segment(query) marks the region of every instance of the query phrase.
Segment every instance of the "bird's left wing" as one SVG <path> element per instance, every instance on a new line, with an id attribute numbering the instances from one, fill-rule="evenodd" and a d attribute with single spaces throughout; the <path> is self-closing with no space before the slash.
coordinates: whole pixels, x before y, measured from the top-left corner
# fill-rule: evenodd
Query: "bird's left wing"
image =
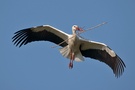
<path id="1" fill-rule="evenodd" d="M 14 44 L 17 46 L 21 47 L 22 45 L 26 45 L 28 43 L 35 41 L 48 41 L 52 42 L 56 44 L 58 44 L 62 42 L 68 38 L 69 36 L 70 35 L 60 30 L 49 25 L 42 25 L 44 26 L 39 26 L 25 29 L 15 32 L 15 34 L 12 39 L 13 39 Z M 67 43 L 65 42 L 60 45 L 61 46 L 63 47 L 67 45 Z"/>
<path id="2" fill-rule="evenodd" d="M 89 41 L 81 39 L 81 43 L 80 50 L 83 56 L 88 57 L 95 59 L 96 59 L 105 63 L 109 66 L 110 66 L 114 73 L 116 77 L 119 77 L 124 71 L 124 67 L 126 67 L 124 63 L 120 57 L 111 49 L 106 45 L 107 44 L 91 41 Z"/>

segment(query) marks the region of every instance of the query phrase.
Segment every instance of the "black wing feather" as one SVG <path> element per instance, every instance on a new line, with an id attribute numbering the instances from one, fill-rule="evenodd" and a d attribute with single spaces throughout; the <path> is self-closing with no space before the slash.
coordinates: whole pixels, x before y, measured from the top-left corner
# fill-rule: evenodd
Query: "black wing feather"
<path id="1" fill-rule="evenodd" d="M 33 31 L 33 28 L 29 28 L 25 29 L 18 31 L 13 34 L 15 34 L 12 39 L 13 39 L 12 43 L 13 41 L 15 45 L 21 47 L 22 45 L 26 45 L 28 43 L 35 41 L 49 41 L 54 43 L 57 44 L 62 43 L 60 42 L 65 41 L 63 39 L 53 33 L 46 30 L 45 29 L 40 31 L 36 32 Z M 61 46 L 63 47 L 67 45 L 67 43 L 65 42 L 60 45 Z"/>
<path id="2" fill-rule="evenodd" d="M 90 57 L 91 58 L 96 59 L 107 64 L 109 66 L 110 66 L 114 73 L 116 77 L 117 77 L 121 76 L 124 71 L 124 67 L 126 67 L 126 66 L 120 57 L 117 55 L 115 57 L 111 57 L 105 50 L 92 49 L 89 49 L 85 50 L 81 50 L 82 55 L 86 57 Z"/>

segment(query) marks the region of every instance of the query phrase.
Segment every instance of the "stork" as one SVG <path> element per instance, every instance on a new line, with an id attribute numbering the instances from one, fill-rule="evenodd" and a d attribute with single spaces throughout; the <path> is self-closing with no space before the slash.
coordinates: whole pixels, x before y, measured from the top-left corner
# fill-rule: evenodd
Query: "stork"
<path id="1" fill-rule="evenodd" d="M 74 34 L 68 34 L 52 26 L 48 25 L 42 25 L 44 26 L 40 26 L 29 28 L 23 29 L 18 31 L 13 34 L 15 34 L 12 38 L 12 43 L 13 41 L 15 45 L 20 47 L 34 41 L 49 41 L 54 43 L 62 47 L 62 48 L 59 49 L 61 54 L 65 57 L 69 59 L 70 59 L 69 68 L 73 68 L 73 61 L 84 61 L 84 57 L 87 57 L 98 60 L 107 64 L 113 71 L 113 72 L 117 78 L 118 77 L 121 76 L 124 71 L 124 69 L 126 66 L 122 60 L 113 50 L 109 48 L 106 44 L 89 40 L 86 40 L 78 36 L 76 32 L 79 31 L 83 31 L 83 29 L 82 29 L 76 25 L 73 25 L 72 28 L 72 33 Z"/>

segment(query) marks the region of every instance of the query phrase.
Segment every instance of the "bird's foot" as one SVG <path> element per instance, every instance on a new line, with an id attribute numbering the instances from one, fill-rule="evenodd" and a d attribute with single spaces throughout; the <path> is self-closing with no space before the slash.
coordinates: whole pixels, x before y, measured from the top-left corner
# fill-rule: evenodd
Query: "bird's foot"
<path id="1" fill-rule="evenodd" d="M 70 61 L 69 65 L 69 69 L 72 69 L 73 67 L 73 62 Z"/>

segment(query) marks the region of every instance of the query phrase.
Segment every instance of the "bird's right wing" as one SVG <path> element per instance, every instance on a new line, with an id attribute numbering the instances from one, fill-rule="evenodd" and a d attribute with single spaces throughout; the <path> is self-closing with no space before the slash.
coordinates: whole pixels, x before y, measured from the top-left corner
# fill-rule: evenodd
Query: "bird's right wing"
<path id="1" fill-rule="evenodd" d="M 96 59 L 105 63 L 109 66 L 110 66 L 114 73 L 116 77 L 119 77 L 124 71 L 124 67 L 126 67 L 124 63 L 120 57 L 111 49 L 105 44 L 103 43 L 93 41 L 89 41 L 81 39 L 81 43 L 80 50 L 83 56 L 88 57 L 95 59 Z"/>
<path id="2" fill-rule="evenodd" d="M 56 44 L 58 44 L 62 42 L 67 39 L 70 35 L 60 30 L 49 25 L 42 25 L 44 26 L 39 26 L 25 29 L 15 32 L 15 34 L 12 39 L 13 39 L 14 44 L 17 46 L 21 47 L 22 45 L 26 45 L 28 43 L 35 41 L 48 41 L 52 42 Z M 60 45 L 61 46 L 63 47 L 67 45 L 67 42 L 65 42 Z"/>

